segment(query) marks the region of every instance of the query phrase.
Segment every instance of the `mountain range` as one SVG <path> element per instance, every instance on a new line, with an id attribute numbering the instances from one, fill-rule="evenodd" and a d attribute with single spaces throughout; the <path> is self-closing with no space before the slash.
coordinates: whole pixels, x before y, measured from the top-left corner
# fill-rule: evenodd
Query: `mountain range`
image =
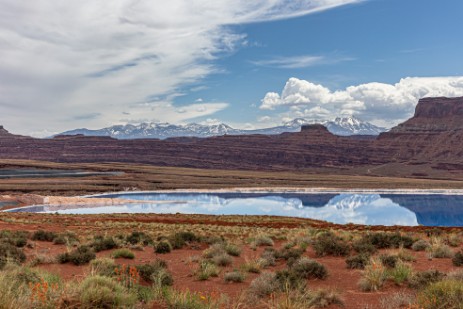
<path id="1" fill-rule="evenodd" d="M 132 139 L 149 138 L 164 139 L 174 137 L 207 137 L 227 135 L 248 135 L 255 134 L 274 135 L 286 132 L 296 132 L 300 131 L 301 126 L 311 124 L 322 124 L 332 133 L 339 136 L 362 135 L 378 135 L 386 130 L 386 129 L 358 119 L 352 116 L 346 117 L 338 117 L 333 120 L 319 121 L 300 118 L 287 122 L 282 125 L 263 129 L 249 130 L 236 129 L 224 123 L 209 125 L 205 125 L 194 123 L 183 125 L 178 125 L 167 123 L 143 123 L 136 125 L 131 124 L 121 125 L 117 125 L 96 130 L 92 130 L 84 128 L 67 131 L 56 135 L 73 135 L 96 136 L 108 136 L 119 139 Z"/>

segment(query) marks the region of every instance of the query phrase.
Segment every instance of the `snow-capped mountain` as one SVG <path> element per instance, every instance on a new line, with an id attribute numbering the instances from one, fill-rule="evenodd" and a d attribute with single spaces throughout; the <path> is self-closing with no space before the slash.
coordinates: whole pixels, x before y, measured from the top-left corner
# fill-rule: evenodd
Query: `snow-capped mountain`
<path id="1" fill-rule="evenodd" d="M 247 130 L 235 129 L 223 123 L 211 125 L 205 125 L 194 123 L 183 125 L 177 125 L 166 123 L 143 123 L 136 125 L 129 124 L 125 125 L 117 125 L 97 130 L 91 130 L 83 128 L 64 132 L 58 135 L 75 135 L 80 134 L 88 136 L 109 136 L 120 139 L 153 138 L 163 139 L 173 137 L 206 137 L 226 135 L 236 135 L 259 134 L 273 135 L 285 132 L 299 132 L 302 125 L 319 123 L 325 126 L 331 133 L 344 136 L 353 135 L 376 135 L 387 130 L 384 128 L 378 127 L 370 123 L 362 121 L 354 117 L 350 116 L 348 117 L 338 117 L 330 121 L 306 120 L 308 119 L 298 118 L 279 126 L 261 129 L 251 130 Z"/>
<path id="2" fill-rule="evenodd" d="M 347 116 L 345 117 L 337 117 L 333 120 L 326 120 L 322 121 L 316 120 L 308 120 L 301 118 L 297 118 L 291 121 L 284 124 L 284 126 L 291 127 L 295 127 L 299 128 L 302 124 L 303 125 L 318 123 L 324 125 L 330 132 L 336 135 L 346 136 L 355 135 L 378 135 L 381 133 L 386 131 L 386 128 L 376 126 L 368 122 L 365 122 L 353 116 Z"/>

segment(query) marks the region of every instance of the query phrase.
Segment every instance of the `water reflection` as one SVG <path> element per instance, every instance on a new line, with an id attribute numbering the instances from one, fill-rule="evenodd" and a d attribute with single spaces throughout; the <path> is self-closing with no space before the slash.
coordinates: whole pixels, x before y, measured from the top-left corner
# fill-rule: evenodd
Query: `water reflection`
<path id="1" fill-rule="evenodd" d="M 427 225 L 454 225 L 448 220 L 439 220 L 435 222 L 424 216 L 419 211 L 418 206 L 412 207 L 414 199 L 422 203 L 425 198 L 431 198 L 434 205 L 449 196 L 434 196 L 398 195 L 358 194 L 263 194 L 221 193 L 223 194 L 123 194 L 110 196 L 141 201 L 139 203 L 116 206 L 37 206 L 28 210 L 34 212 L 56 212 L 66 214 L 134 213 L 176 213 L 199 214 L 223 214 L 291 216 L 318 219 L 341 224 L 350 223 L 373 225 L 405 225 L 412 226 L 425 223 Z M 148 201 L 171 201 L 170 203 L 158 204 L 152 203 Z M 457 202 L 462 200 L 457 198 Z"/>

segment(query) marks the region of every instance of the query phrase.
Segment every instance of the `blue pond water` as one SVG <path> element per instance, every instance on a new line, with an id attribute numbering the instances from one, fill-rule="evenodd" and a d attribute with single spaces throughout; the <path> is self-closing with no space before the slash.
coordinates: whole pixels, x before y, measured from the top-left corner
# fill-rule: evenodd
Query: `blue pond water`
<path id="1" fill-rule="evenodd" d="M 267 215 L 300 217 L 318 219 L 341 224 L 351 223 L 371 225 L 404 225 L 413 226 L 417 225 L 434 226 L 463 226 L 463 195 L 411 194 L 339 194 L 261 193 L 134 193 L 124 194 L 104 195 L 108 197 L 138 200 L 141 202 L 117 206 L 93 206 L 38 206 L 15 211 L 46 212 L 68 214 L 136 213 L 177 213 L 194 214 L 237 215 Z M 172 201 L 164 204 L 153 204 L 148 201 Z"/>

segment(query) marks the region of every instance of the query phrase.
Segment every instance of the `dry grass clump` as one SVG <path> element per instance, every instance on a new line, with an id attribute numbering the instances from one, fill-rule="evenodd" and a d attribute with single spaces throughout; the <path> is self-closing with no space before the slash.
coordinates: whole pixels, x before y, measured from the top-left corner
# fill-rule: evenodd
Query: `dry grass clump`
<path id="1" fill-rule="evenodd" d="M 428 309 L 445 308 L 461 308 L 463 301 L 463 282 L 454 280 L 446 280 L 442 281 L 436 282 L 429 285 L 418 293 L 417 300 L 418 308 Z"/>
<path id="2" fill-rule="evenodd" d="M 427 250 L 428 253 L 430 258 L 450 258 L 453 256 L 453 252 L 451 248 L 447 245 L 445 244 L 441 238 L 432 238 L 431 243 L 431 245 Z"/>
<path id="3" fill-rule="evenodd" d="M 407 308 L 417 308 L 415 307 L 414 307 L 415 301 L 415 295 L 413 294 L 402 291 L 400 291 L 391 295 L 385 296 L 380 299 L 380 305 L 382 309 L 388 309 Z"/>
<path id="4" fill-rule="evenodd" d="M 239 271 L 235 270 L 236 271 L 228 272 L 224 275 L 224 281 L 228 283 L 231 282 L 240 283 L 244 281 L 245 279 L 245 275 Z"/>
<path id="5" fill-rule="evenodd" d="M 387 270 L 380 260 L 376 258 L 372 258 L 369 264 L 364 268 L 363 275 L 359 282 L 359 286 L 361 290 L 366 291 L 376 291 L 380 289 L 384 284 L 388 277 Z"/>
<path id="6" fill-rule="evenodd" d="M 424 251 L 432 245 L 427 241 L 422 239 L 418 239 L 420 240 L 415 241 L 412 246 L 412 250 L 417 251 Z"/>

